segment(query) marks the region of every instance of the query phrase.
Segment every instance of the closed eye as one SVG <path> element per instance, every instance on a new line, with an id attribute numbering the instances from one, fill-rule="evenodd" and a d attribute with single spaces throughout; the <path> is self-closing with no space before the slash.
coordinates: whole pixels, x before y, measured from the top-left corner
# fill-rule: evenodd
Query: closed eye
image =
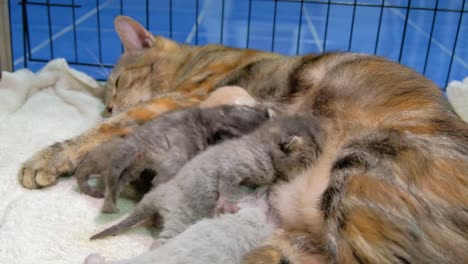
<path id="1" fill-rule="evenodd" d="M 120 76 L 116 79 L 115 83 L 115 87 L 118 87 L 119 81 L 121 76 Z"/>

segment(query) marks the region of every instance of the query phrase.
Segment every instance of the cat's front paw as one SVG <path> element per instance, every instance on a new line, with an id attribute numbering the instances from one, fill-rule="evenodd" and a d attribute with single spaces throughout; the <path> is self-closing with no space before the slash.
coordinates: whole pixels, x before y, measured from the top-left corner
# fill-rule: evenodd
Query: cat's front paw
<path id="1" fill-rule="evenodd" d="M 28 189 L 36 189 L 41 188 L 55 184 L 60 176 L 70 171 L 70 162 L 68 162 L 62 154 L 63 149 L 59 143 L 57 143 L 37 153 L 30 159 L 23 163 L 18 173 L 18 179 L 21 184 Z"/>

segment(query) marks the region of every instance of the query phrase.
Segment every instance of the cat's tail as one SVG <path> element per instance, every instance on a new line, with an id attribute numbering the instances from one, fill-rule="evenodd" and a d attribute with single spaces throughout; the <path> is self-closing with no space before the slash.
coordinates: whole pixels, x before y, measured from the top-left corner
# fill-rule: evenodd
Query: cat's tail
<path id="1" fill-rule="evenodd" d="M 103 198 L 104 194 L 101 192 L 92 188 L 88 183 L 89 177 L 92 174 L 95 167 L 94 164 L 89 164 L 87 163 L 92 163 L 97 161 L 91 161 L 85 158 L 84 159 L 84 164 L 81 164 L 78 168 L 75 173 L 75 176 L 77 180 L 78 185 L 82 192 L 93 197 L 98 198 Z"/>
<path id="2" fill-rule="evenodd" d="M 119 232 L 124 229 L 131 227 L 136 224 L 156 214 L 158 210 L 157 209 L 150 195 L 146 194 L 143 198 L 138 204 L 132 212 L 128 216 L 118 223 L 90 237 L 91 240 L 102 238 Z"/>

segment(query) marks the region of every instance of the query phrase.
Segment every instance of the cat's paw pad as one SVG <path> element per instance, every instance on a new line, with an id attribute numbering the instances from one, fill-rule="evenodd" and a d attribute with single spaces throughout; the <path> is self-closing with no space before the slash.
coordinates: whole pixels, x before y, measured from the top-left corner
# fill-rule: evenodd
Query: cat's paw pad
<path id="1" fill-rule="evenodd" d="M 36 166 L 34 161 L 29 161 L 24 163 L 21 168 L 18 174 L 18 179 L 21 184 L 26 188 L 31 189 L 36 189 L 52 185 L 54 185 L 57 181 L 58 176 L 54 174 Z"/>
<path id="2" fill-rule="evenodd" d="M 22 164 L 21 168 L 18 174 L 18 180 L 25 188 L 36 189 L 48 186 L 55 184 L 60 176 L 69 172 L 74 169 L 72 163 L 63 152 L 64 148 L 61 143 L 56 143 L 37 153 L 31 158 Z"/>
<path id="3" fill-rule="evenodd" d="M 85 259 L 83 264 L 105 264 L 105 258 L 98 254 L 94 253 L 92 254 L 91 254 Z"/>

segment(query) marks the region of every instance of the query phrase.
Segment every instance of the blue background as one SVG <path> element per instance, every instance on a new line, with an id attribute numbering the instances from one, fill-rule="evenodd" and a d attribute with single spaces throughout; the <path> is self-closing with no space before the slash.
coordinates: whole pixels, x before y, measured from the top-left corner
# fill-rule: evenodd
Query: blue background
<path id="1" fill-rule="evenodd" d="M 105 79 L 123 50 L 113 27 L 113 19 L 119 14 L 127 15 L 139 21 L 154 33 L 172 38 L 180 42 L 193 44 L 220 43 L 230 46 L 269 50 L 288 55 L 340 50 L 348 50 L 381 55 L 409 66 L 433 80 L 441 87 L 445 87 L 448 80 L 462 79 L 468 75 L 468 2 L 462 8 L 463 0 L 440 0 L 436 9 L 437 0 L 412 0 L 409 7 L 408 0 L 357 0 L 355 6 L 353 0 L 327 1 L 323 0 L 307 1 L 237 0 L 99 0 L 95 1 L 73 0 L 37 0 L 27 5 L 27 20 L 22 16 L 22 7 L 17 0 L 10 0 L 13 55 L 15 69 L 26 67 L 38 71 L 51 58 L 64 57 L 75 67 L 99 79 Z M 30 49 L 24 49 L 23 21 L 28 24 Z M 49 3 L 55 5 L 49 7 L 34 3 Z M 25 50 L 29 55 L 25 61 Z"/>

